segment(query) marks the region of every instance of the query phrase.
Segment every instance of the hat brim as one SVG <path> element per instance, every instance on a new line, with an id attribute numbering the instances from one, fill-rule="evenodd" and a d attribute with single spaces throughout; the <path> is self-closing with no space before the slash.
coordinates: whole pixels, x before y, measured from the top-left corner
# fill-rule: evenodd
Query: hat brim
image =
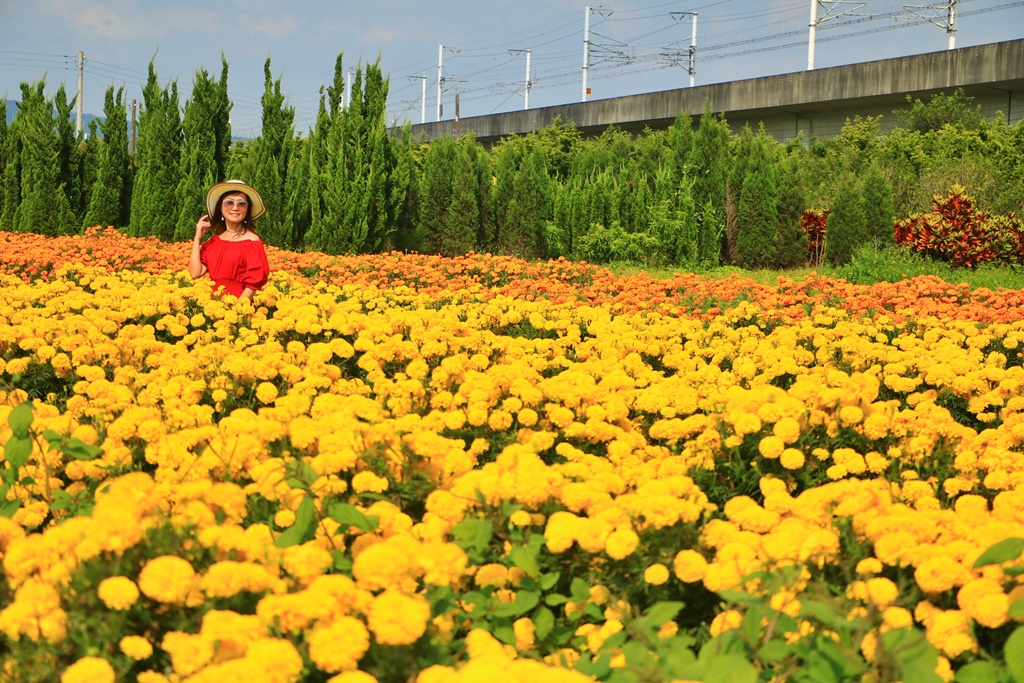
<path id="1" fill-rule="evenodd" d="M 208 191 L 206 198 L 206 206 L 209 216 L 213 217 L 220 197 L 227 193 L 234 192 L 241 192 L 246 194 L 250 199 L 249 219 L 255 219 L 267 212 L 263 200 L 257 191 L 249 185 L 239 180 L 229 180 L 215 185 Z"/>

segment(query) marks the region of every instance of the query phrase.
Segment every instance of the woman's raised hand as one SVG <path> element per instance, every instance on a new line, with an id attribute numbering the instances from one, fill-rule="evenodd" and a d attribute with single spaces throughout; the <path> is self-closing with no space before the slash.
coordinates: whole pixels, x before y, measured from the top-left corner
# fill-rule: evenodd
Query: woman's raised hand
<path id="1" fill-rule="evenodd" d="M 209 230 L 212 226 L 212 224 L 209 215 L 204 215 L 197 221 L 195 239 L 201 239 L 205 231 Z"/>

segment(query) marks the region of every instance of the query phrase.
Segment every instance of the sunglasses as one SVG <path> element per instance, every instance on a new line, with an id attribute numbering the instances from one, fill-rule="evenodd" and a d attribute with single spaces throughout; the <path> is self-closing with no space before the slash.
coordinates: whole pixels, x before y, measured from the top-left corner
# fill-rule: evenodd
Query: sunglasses
<path id="1" fill-rule="evenodd" d="M 240 200 L 227 199 L 223 201 L 223 205 L 229 208 L 233 208 L 237 206 L 240 209 L 245 209 L 249 206 L 248 201 Z"/>

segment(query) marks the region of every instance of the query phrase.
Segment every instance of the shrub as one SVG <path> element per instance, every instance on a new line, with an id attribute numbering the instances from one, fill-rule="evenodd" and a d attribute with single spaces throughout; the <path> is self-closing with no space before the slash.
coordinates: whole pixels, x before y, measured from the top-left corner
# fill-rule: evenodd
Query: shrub
<path id="1" fill-rule="evenodd" d="M 1024 263 L 1024 231 L 1019 220 L 1013 214 L 994 216 L 978 209 L 972 197 L 966 194 L 962 186 L 954 185 L 945 197 L 935 195 L 934 200 L 934 211 L 926 214 L 916 214 L 895 224 L 894 237 L 897 244 L 907 246 L 933 260 L 948 263 L 955 268 L 975 268 L 982 263 L 993 262 L 1006 265 L 1019 265 Z"/>

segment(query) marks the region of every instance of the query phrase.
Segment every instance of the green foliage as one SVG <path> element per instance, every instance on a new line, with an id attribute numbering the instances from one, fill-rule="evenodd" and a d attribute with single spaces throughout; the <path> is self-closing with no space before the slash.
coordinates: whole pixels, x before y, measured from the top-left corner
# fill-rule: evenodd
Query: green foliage
<path id="1" fill-rule="evenodd" d="M 290 204 L 286 185 L 293 159 L 295 107 L 288 106 L 281 87 L 281 79 L 272 80 L 269 57 L 264 64 L 265 89 L 262 98 L 262 134 L 254 143 L 254 168 L 251 176 L 252 182 L 269 208 L 266 214 L 259 219 L 259 233 L 264 242 L 282 248 L 294 248 L 299 244 L 295 237 L 294 214 L 288 210 Z"/>
<path id="2" fill-rule="evenodd" d="M 777 264 L 778 189 L 774 159 L 772 153 L 775 144 L 762 132 L 745 147 L 743 155 L 746 159 L 743 178 L 735 182 L 739 192 L 738 205 L 736 210 L 737 226 L 735 262 L 744 268 L 763 268 Z"/>
<path id="3" fill-rule="evenodd" d="M 129 232 L 134 236 L 155 236 L 168 241 L 173 238 L 178 217 L 177 204 L 177 189 L 180 181 L 183 134 L 179 106 L 177 82 L 173 80 L 166 89 L 160 86 L 152 60 L 149 65 L 147 82 L 143 89 L 143 102 L 139 116 L 139 132 L 134 163 L 137 170 L 132 195 L 130 225 Z"/>
<path id="4" fill-rule="evenodd" d="M 893 243 L 893 230 L 894 212 L 891 187 L 884 175 L 878 167 L 874 165 L 866 172 L 863 183 L 862 202 L 864 208 L 865 224 L 868 239 L 876 244 L 883 245 Z"/>
<path id="5" fill-rule="evenodd" d="M 44 96 L 45 80 L 40 80 L 32 86 L 22 83 L 22 99 L 9 133 L 18 138 L 17 148 L 9 159 L 8 167 L 19 181 L 18 191 L 7 194 L 5 205 L 10 208 L 12 201 L 16 204 L 11 218 L 11 229 L 21 232 L 34 232 L 51 235 L 67 232 L 71 225 L 77 226 L 68 197 L 61 183 L 61 140 L 54 117 L 55 102 Z M 17 169 L 9 168 L 12 163 L 17 164 Z"/>
<path id="6" fill-rule="evenodd" d="M 848 176 L 837 192 L 827 220 L 826 235 L 825 258 L 828 264 L 834 266 L 844 265 L 850 262 L 856 249 L 868 241 L 867 224 L 860 185 L 853 177 Z"/>
<path id="7" fill-rule="evenodd" d="M 900 118 L 905 128 L 911 131 L 922 133 L 929 133 L 940 129 L 947 125 L 970 130 L 982 128 L 984 123 L 980 105 L 972 107 L 973 98 L 966 95 L 962 88 L 957 88 L 951 96 L 941 92 L 932 96 L 927 103 L 908 95 L 906 100 L 911 105 L 907 108 L 894 110 L 895 115 Z"/>

